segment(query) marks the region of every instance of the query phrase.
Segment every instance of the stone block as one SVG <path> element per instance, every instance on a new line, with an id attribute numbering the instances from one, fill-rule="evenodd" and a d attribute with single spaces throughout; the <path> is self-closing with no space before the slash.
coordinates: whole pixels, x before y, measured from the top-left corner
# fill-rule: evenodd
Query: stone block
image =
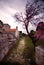
<path id="1" fill-rule="evenodd" d="M 37 46 L 35 49 L 35 55 L 36 63 L 39 65 L 44 65 L 44 46 Z"/>

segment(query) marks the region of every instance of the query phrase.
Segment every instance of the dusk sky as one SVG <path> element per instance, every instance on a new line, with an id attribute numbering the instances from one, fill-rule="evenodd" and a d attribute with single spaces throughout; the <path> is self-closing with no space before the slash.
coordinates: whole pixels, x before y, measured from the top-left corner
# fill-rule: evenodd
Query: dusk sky
<path id="1" fill-rule="evenodd" d="M 17 26 L 18 24 L 18 28 L 19 27 L 19 30 L 23 30 L 24 31 L 22 28 L 21 24 L 19 24 L 19 26 L 18 23 L 16 23 L 16 22 L 13 16 L 14 16 L 16 12 L 20 12 L 18 13 L 22 12 L 24 15 L 25 10 L 25 6 L 27 2 L 27 0 L 0 0 L 0 21 L 1 19 L 4 23 L 8 23 L 11 27 L 11 28 L 15 28 Z M 30 23 L 30 29 L 33 29 L 32 25 Z M 31 3 L 33 0 L 30 0 Z"/>

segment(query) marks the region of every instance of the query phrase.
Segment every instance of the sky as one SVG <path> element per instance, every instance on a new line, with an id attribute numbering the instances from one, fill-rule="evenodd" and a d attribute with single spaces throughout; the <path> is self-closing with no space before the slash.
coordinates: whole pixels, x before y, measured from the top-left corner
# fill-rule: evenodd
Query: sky
<path id="1" fill-rule="evenodd" d="M 18 29 L 23 31 L 24 33 L 25 31 L 22 27 L 22 25 L 17 23 L 13 16 L 14 16 L 16 12 L 20 12 L 18 13 L 22 12 L 24 15 L 25 10 L 25 6 L 27 2 L 27 0 L 0 0 L 0 20 L 4 21 L 2 22 L 4 23 L 8 23 L 11 27 L 12 28 L 16 28 L 14 27 L 18 26 Z M 30 29 L 35 29 L 35 27 L 33 28 L 30 22 L 30 26 L 29 29 L 32 30 Z M 30 0 L 31 3 L 33 0 Z"/>
<path id="2" fill-rule="evenodd" d="M 12 17 L 14 16 L 16 12 L 23 12 L 24 14 L 24 11 L 27 0 L 0 0 L 0 21 L 1 19 L 4 23 L 8 23 L 11 27 L 11 28 L 15 28 L 18 24 L 19 26 L 19 30 L 23 29 L 22 28 L 22 26 L 20 24 L 16 23 L 15 19 Z"/>

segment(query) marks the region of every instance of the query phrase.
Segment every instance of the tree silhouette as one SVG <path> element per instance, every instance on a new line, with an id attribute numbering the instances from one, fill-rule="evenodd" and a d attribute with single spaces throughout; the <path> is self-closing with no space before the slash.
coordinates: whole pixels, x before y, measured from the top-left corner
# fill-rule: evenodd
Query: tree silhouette
<path id="1" fill-rule="evenodd" d="M 35 0 L 34 2 L 30 4 L 29 0 L 26 5 L 25 12 L 25 17 L 22 16 L 22 12 L 21 14 L 16 13 L 15 16 L 16 20 L 20 21 L 18 22 L 23 22 L 23 26 L 25 26 L 25 28 L 29 37 L 31 38 L 35 48 L 35 44 L 37 40 L 34 36 L 35 35 L 31 36 L 28 29 L 29 25 L 29 23 L 30 23 L 36 26 L 36 21 L 35 23 L 32 21 L 31 20 L 35 17 L 33 16 L 37 15 L 41 13 L 39 12 L 44 10 L 44 6 L 43 8 L 42 4 L 38 4 L 38 0 Z"/>

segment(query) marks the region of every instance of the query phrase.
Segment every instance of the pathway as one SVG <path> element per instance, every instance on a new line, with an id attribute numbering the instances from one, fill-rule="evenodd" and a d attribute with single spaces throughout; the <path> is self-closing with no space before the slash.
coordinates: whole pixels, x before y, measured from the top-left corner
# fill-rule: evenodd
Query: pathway
<path id="1" fill-rule="evenodd" d="M 10 54 L 8 58 L 7 57 L 7 62 L 8 60 L 12 62 L 18 61 L 16 62 L 24 63 L 25 62 L 23 57 L 23 53 L 25 46 L 25 40 L 23 39 L 21 39 L 18 46 L 16 50 L 13 49 Z"/>

